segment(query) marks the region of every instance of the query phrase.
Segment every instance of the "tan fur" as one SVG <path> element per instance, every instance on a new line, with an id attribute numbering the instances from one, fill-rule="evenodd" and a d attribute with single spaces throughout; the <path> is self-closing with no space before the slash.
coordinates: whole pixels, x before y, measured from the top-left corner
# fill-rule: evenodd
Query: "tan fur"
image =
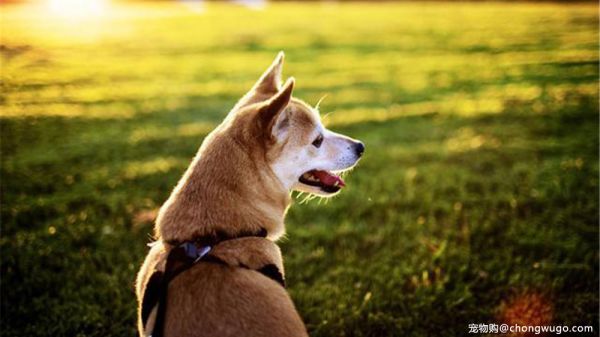
<path id="1" fill-rule="evenodd" d="M 207 136 L 190 166 L 160 211 L 156 223 L 155 233 L 157 240 L 153 245 L 138 275 L 136 286 L 136 293 L 140 304 L 150 275 L 156 270 L 163 270 L 167 252 L 172 248 L 164 242 L 183 242 L 199 237 L 221 233 L 234 237 L 264 228 L 267 232 L 267 239 L 252 237 L 224 241 L 213 247 L 211 254 L 224 260 L 228 265 L 200 262 L 176 277 L 169 285 L 164 336 L 307 336 L 306 330 L 289 296 L 283 287 L 275 281 L 254 270 L 268 264 L 275 264 L 283 275 L 283 264 L 280 251 L 273 241 L 284 234 L 284 217 L 290 202 L 289 191 L 270 169 L 270 162 L 282 148 L 273 137 L 274 128 L 292 123 L 308 126 L 315 117 L 307 105 L 291 97 L 294 81 L 289 81 L 281 88 L 279 82 L 282 60 L 281 54 L 249 93 L 242 98 L 222 124 Z M 139 321 L 140 336 L 148 334 Z M 283 109 L 287 109 L 285 118 L 281 117 Z M 152 325 L 155 311 L 150 320 Z"/>
<path id="2" fill-rule="evenodd" d="M 276 282 L 255 271 L 269 264 L 274 264 L 283 273 L 283 263 L 279 247 L 272 240 L 256 237 L 246 237 L 222 242 L 213 248 L 209 254 L 225 262 L 229 266 L 222 266 L 202 261 L 196 266 L 177 277 L 177 281 L 181 276 L 185 281 L 172 282 L 169 288 L 169 300 L 168 304 L 170 321 L 191 320 L 193 328 L 184 333 L 187 325 L 174 324 L 165 328 L 165 336 L 194 336 L 194 331 L 222 331 L 213 336 L 229 336 L 225 331 L 231 330 L 231 336 L 269 336 L 269 334 L 256 334 L 240 335 L 239 327 L 248 325 L 250 320 L 261 325 L 259 331 L 266 329 L 265 324 L 272 319 L 272 314 L 265 322 L 265 311 L 261 312 L 253 301 L 246 303 L 248 307 L 222 302 L 224 296 L 231 302 L 248 296 L 248 287 L 254 287 L 254 283 L 264 284 L 256 292 L 267 299 L 259 299 L 263 301 L 275 300 L 278 310 L 285 309 L 286 320 L 292 320 L 283 328 L 286 334 L 280 336 L 305 336 L 304 328 L 285 290 Z M 151 248 L 150 252 L 138 276 L 136 287 L 138 300 L 143 297 L 143 288 L 154 270 L 164 271 L 167 250 L 171 248 L 158 241 Z M 204 299 L 215 296 L 220 298 L 217 303 L 210 303 L 211 307 L 200 301 L 196 303 L 193 299 L 184 300 L 189 296 Z M 231 279 L 241 278 L 238 283 L 222 283 L 219 274 L 230 274 Z M 232 312 L 235 322 L 223 322 L 224 314 L 232 309 L 237 309 Z M 148 327 L 153 327 L 156 311 L 155 307 L 149 321 Z M 288 334 L 290 327 L 300 330 L 298 334 Z M 189 293 L 190 287 L 200 287 L 193 293 Z M 216 330 L 214 324 L 228 325 Z M 140 320 L 137 325 L 140 331 L 144 330 Z M 193 276 L 189 279 L 184 276 L 189 273 Z M 179 301 L 183 301 L 187 305 L 182 306 Z M 251 312 L 240 312 L 240 310 L 250 310 Z M 240 273 L 238 269 L 245 269 Z M 204 324 L 201 329 L 199 324 Z M 208 334 L 198 334 L 204 336 Z"/>

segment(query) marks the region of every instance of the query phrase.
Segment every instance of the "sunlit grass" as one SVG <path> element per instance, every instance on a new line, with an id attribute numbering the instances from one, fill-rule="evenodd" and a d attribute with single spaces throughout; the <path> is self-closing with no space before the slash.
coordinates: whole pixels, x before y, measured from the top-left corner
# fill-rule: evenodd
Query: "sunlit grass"
<path id="1" fill-rule="evenodd" d="M 129 179 L 138 178 L 148 175 L 158 174 L 162 173 L 163 174 L 174 168 L 179 167 L 179 168 L 183 167 L 187 161 L 185 160 L 169 157 L 165 158 L 160 158 L 139 162 L 129 162 L 125 167 L 123 173 L 125 177 Z"/>
<path id="2" fill-rule="evenodd" d="M 388 12 L 369 5 L 344 6 L 344 15 L 331 15 L 340 9 L 337 4 L 317 5 L 309 9 L 302 5 L 270 6 L 258 13 L 241 8 L 210 4 L 202 14 L 190 12 L 184 5 L 105 6 L 104 17 L 81 28 L 72 26 L 59 16 L 50 16 L 42 21 L 36 20 L 39 12 L 29 8 L 8 9 L 5 41 L 10 53 L 18 53 L 19 57 L 6 60 L 2 75 L 9 85 L 3 115 L 69 115 L 94 118 L 103 116 L 80 106 L 107 101 L 149 102 L 159 96 L 172 102 L 151 106 L 157 110 L 169 105 L 181 106 L 171 101 L 180 97 L 222 95 L 233 98 L 240 95 L 251 83 L 260 63 L 266 63 L 276 50 L 287 49 L 289 56 L 299 55 L 287 68 L 287 73 L 296 75 L 309 101 L 316 101 L 321 94 L 330 94 L 331 105 L 378 104 L 384 106 L 410 103 L 410 96 L 434 103 L 441 97 L 444 113 L 451 109 L 460 114 L 500 111 L 502 101 L 510 95 L 511 79 L 522 79 L 526 67 L 536 67 L 542 76 L 558 76 L 543 63 L 594 62 L 598 54 L 588 45 L 598 37 L 598 33 L 558 28 L 569 24 L 568 17 L 594 13 L 594 5 L 567 8 L 546 4 L 519 5 L 516 16 L 510 18 L 511 29 L 488 36 L 500 24 L 506 24 L 505 17 L 493 14 L 506 9 L 500 4 L 486 6 L 452 5 L 447 15 L 439 15 L 435 7 L 410 4 L 388 5 Z M 546 38 L 547 43 L 573 46 L 566 50 L 550 48 L 535 49 L 518 47 Z M 486 90 L 476 97 L 453 90 L 459 82 Z M 547 33 L 529 22 L 539 22 L 538 17 L 544 17 L 545 23 L 556 29 Z M 529 85 L 529 91 L 551 90 L 555 83 Z M 288 10 L 297 13 L 294 20 L 283 22 L 280 14 Z M 443 103 L 444 89 L 456 94 L 451 103 Z M 169 49 L 171 56 L 157 51 L 150 42 Z M 117 117 L 122 108 L 116 107 L 104 116 Z M 358 26 L 350 27 L 363 13 L 367 19 Z M 419 30 L 422 26 L 434 27 L 433 35 Z M 128 46 L 126 42 L 139 36 L 136 45 Z M 309 17 L 312 24 L 297 30 Z M 67 5 L 68 0 L 55 0 L 57 5 Z M 123 108 L 123 117 L 129 117 L 131 112 Z M 506 82 L 507 87 L 496 85 L 497 81 Z M 579 76 L 576 72 L 558 75 Z M 316 73 L 314 61 L 321 65 Z M 150 73 L 155 81 L 146 81 Z M 234 19 L 239 25 L 228 25 Z M 23 72 L 24 68 L 40 70 Z M 45 101 L 49 108 L 39 107 Z M 94 26 L 93 31 L 86 31 L 88 26 Z M 524 95 L 518 88 L 514 93 Z"/>
<path id="3" fill-rule="evenodd" d="M 217 126 L 217 124 L 205 122 L 195 122 L 191 123 L 183 124 L 175 128 L 161 127 L 152 126 L 150 127 L 141 127 L 135 130 L 131 133 L 129 138 L 132 143 L 138 143 L 142 142 L 166 140 L 175 137 L 179 138 L 182 137 L 196 137 L 196 139 L 201 139 L 205 136 Z"/>
<path id="4" fill-rule="evenodd" d="M 105 2 L 100 16 L 85 9 L 73 14 L 63 8 L 49 14 L 47 1 L 2 8 L 0 121 L 2 216 L 2 331 L 7 336 L 133 335 L 135 330 L 134 275 L 145 254 L 154 217 L 201 143 L 280 50 L 287 52 L 284 76 L 296 76 L 295 95 L 314 105 L 325 96 L 319 108 L 329 128 L 363 140 L 368 148 L 358 167 L 345 178 L 348 185 L 339 196 L 325 203 L 314 200 L 292 207 L 288 215 L 288 236 L 282 243 L 289 289 L 312 336 L 459 336 L 467 334 L 467 323 L 512 319 L 537 300 L 541 312 L 552 306 L 552 323 L 592 325 L 597 321 L 598 248 L 598 4 L 510 3 L 350 3 L 271 4 L 255 9 L 208 2 L 195 9 L 180 3 L 135 3 Z"/>

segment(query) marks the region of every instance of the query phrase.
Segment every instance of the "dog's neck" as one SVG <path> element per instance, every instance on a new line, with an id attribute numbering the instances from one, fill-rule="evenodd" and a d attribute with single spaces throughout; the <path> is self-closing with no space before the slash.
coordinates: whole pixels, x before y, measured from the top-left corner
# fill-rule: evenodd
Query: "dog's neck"
<path id="1" fill-rule="evenodd" d="M 206 137 L 210 145 L 201 147 L 193 161 L 169 198 L 161 208 L 156 223 L 156 236 L 164 241 L 184 242 L 202 237 L 221 236 L 233 238 L 267 230 L 267 238 L 274 240 L 284 234 L 284 217 L 290 202 L 289 192 L 284 189 L 269 169 L 265 169 L 264 157 L 249 152 L 238 144 L 235 140 L 218 133 Z"/>

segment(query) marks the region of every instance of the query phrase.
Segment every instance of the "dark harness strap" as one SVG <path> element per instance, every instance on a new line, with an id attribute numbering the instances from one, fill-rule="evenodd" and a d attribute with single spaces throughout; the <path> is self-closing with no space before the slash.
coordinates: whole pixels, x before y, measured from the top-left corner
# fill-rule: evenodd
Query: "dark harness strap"
<path id="1" fill-rule="evenodd" d="M 264 238 L 267 237 L 267 229 L 261 228 L 257 231 L 243 231 L 234 236 L 232 236 L 222 231 L 217 231 L 209 235 L 205 235 L 200 237 L 196 237 L 193 241 L 196 245 L 201 246 L 213 246 L 220 242 L 235 239 L 246 237 L 260 237 Z M 177 246 L 186 242 L 174 240 L 165 240 L 166 243 L 172 246 Z M 193 242 L 191 241 L 185 241 L 188 242 Z"/>
<path id="2" fill-rule="evenodd" d="M 141 317 L 144 328 L 148 322 L 149 317 L 154 307 L 158 306 L 154 327 L 152 329 L 151 337 L 162 337 L 164 333 L 164 323 L 166 310 L 168 285 L 176 276 L 188 269 L 200 261 L 228 265 L 227 263 L 209 253 L 213 245 L 217 243 L 212 238 L 203 238 L 194 242 L 184 242 L 172 248 L 168 254 L 164 272 L 158 271 L 154 271 L 149 280 L 146 286 L 142 301 Z M 279 269 L 273 264 L 267 264 L 257 271 L 281 284 L 285 288 L 285 281 Z M 243 235 L 246 236 L 253 236 L 266 237 L 266 232 L 264 229 L 257 235 Z M 248 268 L 247 266 L 241 265 L 242 268 Z M 212 242 L 212 244 L 204 244 L 207 242 Z"/>

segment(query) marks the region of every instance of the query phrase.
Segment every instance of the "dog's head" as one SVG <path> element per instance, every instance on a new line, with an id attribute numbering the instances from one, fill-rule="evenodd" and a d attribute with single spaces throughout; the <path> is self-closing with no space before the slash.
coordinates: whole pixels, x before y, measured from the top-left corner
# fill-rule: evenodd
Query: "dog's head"
<path id="1" fill-rule="evenodd" d="M 281 86 L 281 73 L 283 62 L 283 53 L 280 53 L 272 64 L 261 77 L 251 90 L 235 107 L 236 115 L 251 116 L 250 121 L 254 134 L 258 133 L 266 162 L 283 187 L 288 190 L 295 190 L 325 197 L 335 195 L 345 184 L 339 174 L 353 167 L 359 160 L 365 148 L 361 142 L 329 130 L 323 126 L 318 111 L 304 102 L 291 96 L 295 82 L 292 77 Z"/>

